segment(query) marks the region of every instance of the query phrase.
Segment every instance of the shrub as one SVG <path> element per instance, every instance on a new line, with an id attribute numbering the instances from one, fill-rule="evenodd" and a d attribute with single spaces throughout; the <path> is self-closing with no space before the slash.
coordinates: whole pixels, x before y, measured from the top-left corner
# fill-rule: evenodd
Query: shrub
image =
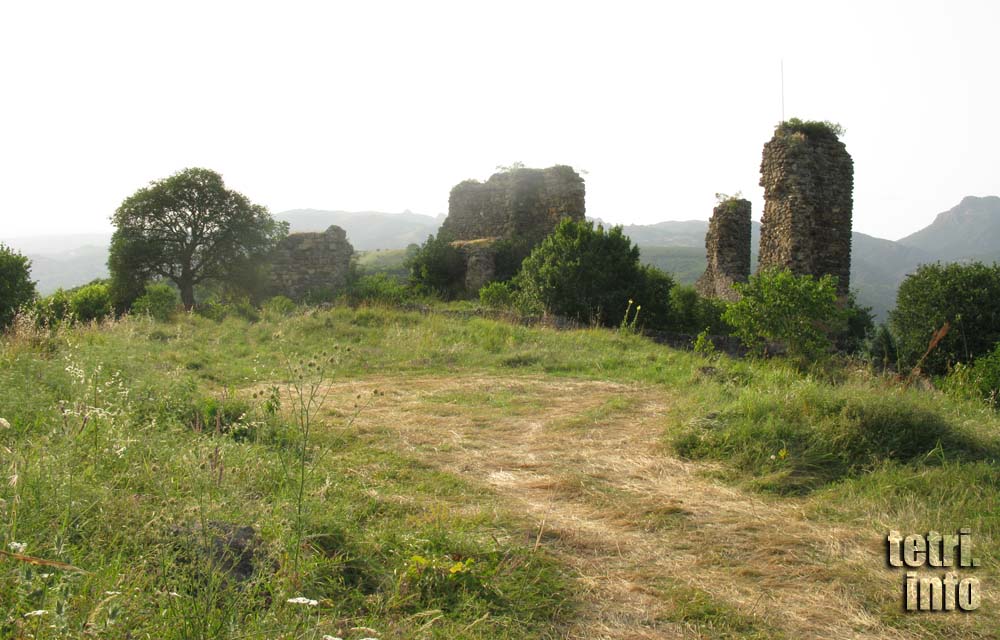
<path id="1" fill-rule="evenodd" d="M 515 304 L 515 293 L 511 285 L 506 282 L 495 281 L 487 284 L 482 287 L 479 292 L 479 298 L 482 305 L 488 308 L 505 310 L 513 308 Z"/>
<path id="2" fill-rule="evenodd" d="M 5 245 L 0 244 L 0 330 L 8 327 L 19 309 L 33 300 L 36 294 L 35 283 L 30 280 L 30 273 L 31 263 L 29 259 Z"/>
<path id="3" fill-rule="evenodd" d="M 278 315 L 286 316 L 291 314 L 295 311 L 297 307 L 294 301 L 285 296 L 279 295 L 267 299 L 263 305 L 264 311 Z"/>
<path id="4" fill-rule="evenodd" d="M 70 307 L 75 318 L 82 322 L 87 322 L 104 319 L 111 314 L 112 310 L 110 287 L 106 284 L 98 282 L 81 287 L 73 292 L 70 303 Z"/>
<path id="5" fill-rule="evenodd" d="M 798 118 L 792 118 L 776 125 L 776 131 L 783 134 L 801 133 L 811 138 L 832 138 L 836 139 L 844 135 L 846 131 L 840 124 L 827 121 L 804 121 Z"/>
<path id="6" fill-rule="evenodd" d="M 407 262 L 411 282 L 420 293 L 436 295 L 446 299 L 454 299 L 462 296 L 465 292 L 464 282 L 466 265 L 461 251 L 442 238 L 432 235 Z"/>
<path id="7" fill-rule="evenodd" d="M 882 323 L 874 331 L 866 349 L 868 358 L 875 368 L 884 371 L 896 368 L 898 364 L 898 357 L 896 343 L 894 337 L 886 324 Z"/>
<path id="8" fill-rule="evenodd" d="M 704 330 L 713 335 L 722 335 L 730 333 L 731 327 L 722 319 L 727 303 L 721 300 L 701 296 L 692 285 L 677 285 L 671 289 L 669 298 L 670 312 L 669 329 L 676 332 L 693 334 Z"/>
<path id="9" fill-rule="evenodd" d="M 943 388 L 954 395 L 983 399 L 992 407 L 997 408 L 1000 404 L 1000 343 L 998 343 L 992 352 L 978 358 L 971 365 L 959 363 L 954 366 L 942 383 Z"/>
<path id="10" fill-rule="evenodd" d="M 642 314 L 638 322 L 639 326 L 662 330 L 669 328 L 672 320 L 671 295 L 676 283 L 671 275 L 654 266 L 643 264 L 640 268 L 640 281 L 636 297 L 637 303 L 642 305 Z"/>
<path id="11" fill-rule="evenodd" d="M 150 283 L 145 288 L 145 293 L 133 302 L 132 311 L 141 314 L 147 314 L 159 321 L 168 321 L 177 309 L 179 298 L 175 290 L 165 283 Z"/>
<path id="12" fill-rule="evenodd" d="M 946 374 L 950 364 L 961 362 L 968 363 L 974 359 L 991 351 L 1000 339 L 1000 265 L 987 266 L 977 262 L 969 264 L 930 264 L 922 266 L 904 280 L 897 292 L 896 307 L 890 313 L 890 325 L 896 338 L 900 363 L 904 367 L 914 367 L 927 350 L 932 337 L 947 321 L 951 329 L 921 365 L 926 372 L 937 374 Z"/>
<path id="13" fill-rule="evenodd" d="M 631 298 L 644 305 L 643 294 L 660 286 L 650 284 L 655 278 L 644 273 L 639 262 L 639 250 L 622 232 L 621 227 L 614 227 L 609 231 L 588 221 L 576 222 L 565 218 L 523 262 L 521 270 L 513 281 L 529 305 L 535 305 L 550 313 L 571 318 L 583 322 L 596 322 L 610 326 L 618 323 Z"/>
<path id="14" fill-rule="evenodd" d="M 376 274 L 360 277 L 350 288 L 348 294 L 351 304 L 358 304 L 362 302 L 372 302 L 390 305 L 401 305 L 413 299 L 413 292 L 403 282 L 385 273 L 376 273 Z"/>
<path id="15" fill-rule="evenodd" d="M 735 287 L 742 299 L 729 305 L 722 317 L 749 348 L 758 353 L 765 352 L 769 342 L 783 343 L 789 355 L 799 360 L 815 360 L 824 355 L 831 347 L 830 335 L 841 328 L 843 315 L 837 304 L 836 279 L 828 274 L 817 280 L 810 275 L 797 276 L 786 270 L 767 270 L 750 277 L 748 283 L 735 283 Z"/>
<path id="16" fill-rule="evenodd" d="M 38 323 L 45 326 L 53 326 L 65 320 L 70 319 L 72 314 L 71 305 L 71 297 L 69 293 L 60 288 L 51 295 L 41 298 L 36 299 L 34 306 L 35 313 Z"/>

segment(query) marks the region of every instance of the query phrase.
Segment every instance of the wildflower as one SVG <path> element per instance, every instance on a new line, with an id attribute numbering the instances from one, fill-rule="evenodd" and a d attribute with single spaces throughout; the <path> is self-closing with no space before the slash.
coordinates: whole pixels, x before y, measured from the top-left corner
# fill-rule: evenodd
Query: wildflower
<path id="1" fill-rule="evenodd" d="M 4 418 L 0 418 L 0 429 L 10 429 L 11 427 L 10 423 L 5 419 Z"/>
<path id="2" fill-rule="evenodd" d="M 20 543 L 15 541 L 8 544 L 12 552 L 17 553 L 23 553 L 27 547 L 26 543 Z"/>
<path id="3" fill-rule="evenodd" d="M 322 640 L 343 640 L 342 638 L 329 635 L 323 635 L 321 639 Z"/>
<path id="4" fill-rule="evenodd" d="M 773 454 L 769 456 L 769 459 L 773 461 L 774 460 L 776 460 L 776 455 Z"/>
<path id="5" fill-rule="evenodd" d="M 28 612 L 24 614 L 24 617 L 36 617 L 48 614 L 48 610 L 36 610 L 34 611 Z"/>
<path id="6" fill-rule="evenodd" d="M 287 600 L 288 603 L 297 604 L 303 604 L 309 606 L 316 606 L 319 604 L 318 601 L 310 599 L 303 597 L 294 597 Z"/>

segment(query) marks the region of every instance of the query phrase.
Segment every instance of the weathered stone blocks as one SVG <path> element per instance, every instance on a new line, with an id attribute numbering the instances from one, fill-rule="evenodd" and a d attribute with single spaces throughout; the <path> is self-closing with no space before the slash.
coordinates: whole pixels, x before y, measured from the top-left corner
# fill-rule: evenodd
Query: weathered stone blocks
<path id="1" fill-rule="evenodd" d="M 270 256 L 270 280 L 272 293 L 287 296 L 295 300 L 300 300 L 310 294 L 331 293 L 343 288 L 347 283 L 354 251 L 343 229 L 335 225 L 320 233 L 294 233 L 284 238 Z"/>
<path id="2" fill-rule="evenodd" d="M 834 131 L 820 127 L 802 128 L 784 123 L 778 127 L 774 136 L 764 147 L 760 183 L 764 190 L 765 206 L 761 221 L 762 225 L 758 265 L 760 269 L 772 267 L 789 268 L 793 273 L 820 276 L 831 274 L 838 278 L 838 291 L 842 296 L 849 291 L 853 198 L 853 161 Z"/>
<path id="3" fill-rule="evenodd" d="M 751 203 L 746 199 L 730 198 L 721 202 L 715 207 L 706 236 L 707 269 L 696 284 L 697 291 L 703 296 L 733 301 L 739 298 L 732 286 L 734 282 L 746 282 L 750 273 L 751 259 Z"/>

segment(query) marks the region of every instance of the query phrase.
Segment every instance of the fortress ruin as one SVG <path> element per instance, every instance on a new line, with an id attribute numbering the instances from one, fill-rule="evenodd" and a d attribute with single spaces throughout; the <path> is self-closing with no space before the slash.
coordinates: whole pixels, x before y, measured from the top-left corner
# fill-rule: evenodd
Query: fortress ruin
<path id="1" fill-rule="evenodd" d="M 561 219 L 565 217 L 580 221 L 585 220 L 585 189 L 583 179 L 570 166 L 558 165 L 544 169 L 516 168 L 494 174 L 485 182 L 470 180 L 461 182 L 452 189 L 449 198 L 449 212 L 439 231 L 439 237 L 448 241 L 462 252 L 466 259 L 466 290 L 473 293 L 493 278 L 496 269 L 493 247 L 499 240 L 508 240 L 526 248 L 533 247 L 552 232 Z"/>
<path id="2" fill-rule="evenodd" d="M 728 198 L 719 203 L 714 209 L 706 237 L 707 268 L 696 284 L 697 291 L 703 296 L 733 301 L 739 296 L 732 287 L 733 282 L 746 282 L 750 273 L 751 263 L 751 204 L 748 200 L 737 198 Z"/>
<path id="3" fill-rule="evenodd" d="M 853 161 L 834 126 L 823 123 L 806 123 L 792 121 L 780 124 L 773 138 L 765 145 L 762 157 L 760 186 L 764 187 L 765 204 L 763 213 L 758 268 L 788 268 L 795 274 L 808 274 L 818 277 L 828 274 L 838 277 L 838 292 L 845 296 L 849 289 L 853 200 Z"/>
<path id="4" fill-rule="evenodd" d="M 829 123 L 792 120 L 779 124 L 771 140 L 765 144 L 762 157 L 760 186 L 764 187 L 765 206 L 762 217 L 758 269 L 787 268 L 797 275 L 836 276 L 838 293 L 845 296 L 849 291 L 850 279 L 853 197 L 853 160 L 838 137 L 840 128 Z M 737 298 L 731 283 L 746 279 L 749 272 L 751 240 L 750 203 L 744 200 L 731 200 L 716 207 L 706 235 L 707 269 L 696 286 L 702 295 L 730 300 Z"/>
<path id="5" fill-rule="evenodd" d="M 354 251 L 346 236 L 346 232 L 340 226 L 332 225 L 323 233 L 296 233 L 285 236 L 270 256 L 270 287 L 274 294 L 284 295 L 295 300 L 301 300 L 310 294 L 330 293 L 343 288 L 347 283 Z"/>

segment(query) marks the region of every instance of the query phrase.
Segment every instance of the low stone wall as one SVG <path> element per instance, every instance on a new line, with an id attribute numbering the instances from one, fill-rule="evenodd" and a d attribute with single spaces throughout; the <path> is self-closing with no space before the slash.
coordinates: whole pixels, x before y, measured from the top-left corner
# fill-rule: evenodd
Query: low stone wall
<path id="1" fill-rule="evenodd" d="M 270 288 L 273 295 L 284 295 L 295 300 L 300 300 L 310 294 L 328 294 L 343 289 L 347 283 L 354 251 L 352 246 L 347 240 L 345 231 L 337 226 L 331 226 L 323 233 L 294 233 L 284 238 L 270 256 Z"/>

